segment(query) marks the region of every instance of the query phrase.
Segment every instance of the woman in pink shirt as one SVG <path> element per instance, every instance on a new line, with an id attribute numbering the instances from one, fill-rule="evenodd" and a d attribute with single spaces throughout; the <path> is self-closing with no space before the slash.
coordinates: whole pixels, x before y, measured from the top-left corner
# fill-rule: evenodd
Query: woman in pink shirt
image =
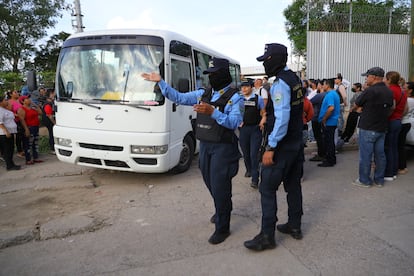
<path id="1" fill-rule="evenodd" d="M 15 115 L 15 121 L 17 125 L 17 131 L 15 141 L 16 146 L 17 150 L 17 156 L 24 158 L 25 156 L 24 150 L 23 147 L 23 140 L 25 136 L 30 136 L 30 132 L 24 120 L 24 112 L 22 108 L 22 104 L 19 101 L 20 94 L 18 90 L 13 90 L 13 91 L 9 93 L 9 103 L 11 106 L 11 110 Z"/>

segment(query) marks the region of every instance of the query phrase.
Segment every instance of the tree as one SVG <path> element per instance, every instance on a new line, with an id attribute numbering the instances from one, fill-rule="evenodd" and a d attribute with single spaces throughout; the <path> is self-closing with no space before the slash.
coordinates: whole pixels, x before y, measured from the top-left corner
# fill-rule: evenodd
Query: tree
<path id="1" fill-rule="evenodd" d="M 306 48 L 306 35 L 307 27 L 306 18 L 307 14 L 306 5 L 306 0 L 297 0 L 292 3 L 288 8 L 284 10 L 284 15 L 287 20 L 285 23 L 289 39 L 293 41 L 294 47 L 293 51 L 299 55 L 303 55 Z"/>
<path id="2" fill-rule="evenodd" d="M 61 32 L 50 37 L 50 39 L 43 45 L 39 45 L 39 50 L 35 52 L 34 65 L 35 69 L 39 72 L 46 71 L 56 71 L 56 67 L 59 54 L 62 45 L 64 41 L 71 35 L 65 32 Z"/>
<path id="3" fill-rule="evenodd" d="M 0 93 L 3 93 L 4 91 L 17 89 L 18 90 L 21 88 L 24 83 L 23 78 L 19 73 L 9 72 L 0 72 Z"/>
<path id="4" fill-rule="evenodd" d="M 65 5 L 65 0 L 2 0 L 0 3 L 0 58 L 2 68 L 11 68 L 13 72 L 19 72 L 18 65 L 27 60 L 34 51 L 36 42 L 47 34 L 47 30 L 57 24 L 57 18 L 62 16 L 61 11 L 67 8 Z"/>
<path id="5" fill-rule="evenodd" d="M 328 0 L 295 0 L 284 11 L 284 15 L 287 20 L 285 24 L 289 39 L 293 42 L 294 52 L 299 55 L 304 55 L 306 52 L 306 34 L 307 30 L 314 31 L 341 32 L 389 33 L 408 33 L 409 27 L 410 1 L 406 0 L 387 0 L 383 1 L 379 0 L 353 0 L 348 1 Z"/>

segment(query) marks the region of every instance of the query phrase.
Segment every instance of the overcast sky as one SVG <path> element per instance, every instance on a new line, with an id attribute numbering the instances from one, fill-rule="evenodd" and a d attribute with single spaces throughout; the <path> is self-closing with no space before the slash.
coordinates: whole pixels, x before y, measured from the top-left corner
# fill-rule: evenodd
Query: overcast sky
<path id="1" fill-rule="evenodd" d="M 252 4 L 248 5 L 243 1 L 223 0 L 211 0 L 205 1 L 183 0 L 178 1 L 164 0 L 150 0 L 144 1 L 118 0 L 114 1 L 104 0 L 81 0 L 81 7 L 85 31 L 126 28 L 141 28 L 164 29 L 176 32 L 186 36 L 230 57 L 240 61 L 242 67 L 262 65 L 256 61 L 256 57 L 262 55 L 264 50 L 264 44 L 275 42 L 285 44 L 290 50 L 290 44 L 285 29 L 285 18 L 282 11 L 293 1 L 289 0 L 268 0 L 248 1 Z M 54 29 L 49 31 L 50 35 L 56 34 L 62 31 L 73 33 L 71 12 L 64 12 L 64 15 Z M 69 0 L 66 2 L 73 3 Z"/>

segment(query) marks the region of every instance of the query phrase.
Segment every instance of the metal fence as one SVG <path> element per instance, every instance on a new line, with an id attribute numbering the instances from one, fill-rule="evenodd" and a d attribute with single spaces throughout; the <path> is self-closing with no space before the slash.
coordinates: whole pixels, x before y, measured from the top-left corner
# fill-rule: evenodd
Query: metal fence
<path id="1" fill-rule="evenodd" d="M 395 34 L 352 33 L 336 32 L 313 32 L 311 31 L 307 33 L 307 55 L 306 78 L 318 79 L 335 77 L 337 73 L 341 73 L 343 77 L 353 83 L 357 82 L 364 83 L 365 78 L 360 75 L 371 67 L 377 66 L 381 67 L 386 71 L 398 71 L 406 80 L 409 72 L 409 48 L 410 44 L 409 35 Z"/>
<path id="2" fill-rule="evenodd" d="M 360 3 L 353 1 L 317 1 L 307 0 L 307 31 L 314 31 L 345 32 L 368 33 L 408 34 L 410 23 L 410 2 L 406 0 L 405 6 L 400 0 L 400 5 L 396 4 L 392 5 L 387 1 L 374 1 L 377 3 Z"/>

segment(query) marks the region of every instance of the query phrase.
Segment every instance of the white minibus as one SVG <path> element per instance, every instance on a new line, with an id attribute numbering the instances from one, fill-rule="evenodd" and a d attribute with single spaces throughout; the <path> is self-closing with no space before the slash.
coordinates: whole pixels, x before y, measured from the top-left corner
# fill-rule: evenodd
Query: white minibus
<path id="1" fill-rule="evenodd" d="M 78 33 L 72 35 L 64 42 L 58 59 L 56 79 L 56 123 L 54 127 L 55 151 L 59 161 L 97 168 L 148 173 L 160 173 L 170 171 L 177 173 L 186 171 L 190 166 L 197 148 L 193 126 L 196 115 L 190 106 L 178 105 L 163 97 L 157 84 L 145 80 L 140 76 L 144 72 L 159 72 L 170 85 L 179 91 L 184 92 L 209 86 L 208 76 L 201 73 L 207 69 L 210 57 L 227 58 L 230 62 L 230 69 L 233 79 L 233 86 L 240 86 L 240 66 L 238 62 L 174 32 L 159 30 L 110 30 Z"/>

